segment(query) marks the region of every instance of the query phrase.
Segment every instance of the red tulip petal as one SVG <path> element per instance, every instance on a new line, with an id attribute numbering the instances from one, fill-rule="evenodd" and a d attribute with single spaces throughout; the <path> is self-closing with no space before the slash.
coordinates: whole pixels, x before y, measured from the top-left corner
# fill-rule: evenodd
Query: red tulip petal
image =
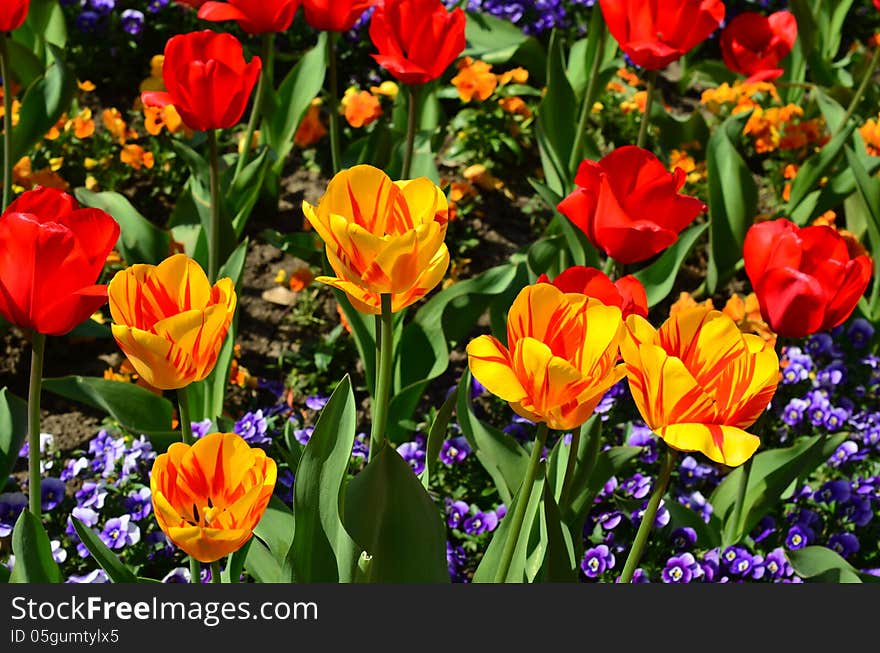
<path id="1" fill-rule="evenodd" d="M 775 268 L 768 271 L 761 278 L 755 288 L 763 316 L 774 332 L 781 336 L 796 338 L 803 337 L 820 330 L 823 323 L 827 299 L 820 283 L 814 278 L 795 269 L 787 268 Z"/>

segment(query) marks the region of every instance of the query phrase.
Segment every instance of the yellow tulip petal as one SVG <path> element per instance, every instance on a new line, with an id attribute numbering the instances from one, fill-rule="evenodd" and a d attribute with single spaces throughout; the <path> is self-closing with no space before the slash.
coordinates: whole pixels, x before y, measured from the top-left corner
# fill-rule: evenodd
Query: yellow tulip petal
<path id="1" fill-rule="evenodd" d="M 117 343 L 125 353 L 137 373 L 148 383 L 154 387 L 164 390 L 177 389 L 187 385 L 195 380 L 196 366 L 186 353 L 171 342 L 155 334 L 140 330 L 114 324 L 110 327 Z"/>
<path id="2" fill-rule="evenodd" d="M 690 452 L 699 451 L 712 460 L 733 467 L 740 465 L 750 458 L 758 448 L 760 441 L 758 437 L 734 426 L 698 423 L 677 423 L 654 430 L 669 446 L 682 451 Z"/>
<path id="3" fill-rule="evenodd" d="M 583 320 L 578 318 L 588 305 L 589 299 L 584 295 L 563 293 L 551 284 L 542 283 L 526 287 L 522 290 L 514 301 L 508 313 L 508 344 L 512 347 L 520 338 L 529 337 L 546 342 L 548 331 L 551 327 L 553 335 L 561 339 L 569 338 L 573 341 L 580 341 L 584 329 Z M 558 353 L 556 347 L 549 345 L 553 351 Z M 575 332 L 570 332 L 574 326 Z"/>
<path id="4" fill-rule="evenodd" d="M 437 221 L 445 225 L 448 218 L 448 204 L 445 194 L 434 184 L 428 179 L 423 177 L 408 181 L 394 182 L 402 191 L 413 221 L 415 225 L 425 224 Z"/>
<path id="5" fill-rule="evenodd" d="M 506 401 L 513 402 L 519 402 L 527 396 L 527 392 L 513 370 L 511 358 L 509 352 L 498 340 L 491 336 L 483 335 L 471 341 L 467 347 L 467 351 L 470 370 L 474 377 L 493 394 Z"/>
<path id="6" fill-rule="evenodd" d="M 646 424 L 655 430 L 663 426 L 680 422 L 712 422 L 715 417 L 714 403 L 703 391 L 697 382 L 679 359 L 668 355 L 664 349 L 656 345 L 643 344 L 638 347 L 638 365 L 627 361 L 627 375 L 634 400 Z"/>
<path id="7" fill-rule="evenodd" d="M 195 526 L 169 528 L 167 534 L 173 543 L 189 555 L 203 563 L 211 563 L 239 549 L 252 536 L 252 531 L 246 529 L 226 530 L 206 528 Z"/>
<path id="8" fill-rule="evenodd" d="M 217 357 L 228 332 L 232 316 L 224 306 L 214 305 L 204 310 L 192 310 L 178 314 L 156 323 L 154 327 L 156 334 L 168 341 L 174 342 L 176 347 L 185 352 L 187 356 L 195 365 L 195 381 L 199 381 L 207 377 L 216 365 Z"/>
<path id="9" fill-rule="evenodd" d="M 619 346 L 624 334 L 624 327 L 620 308 L 613 306 L 607 306 L 595 300 L 591 300 L 586 313 L 586 334 L 584 338 L 580 368 L 585 373 L 589 373 L 596 368 L 607 368 L 616 360 Z"/>
<path id="10" fill-rule="evenodd" d="M 145 292 L 148 301 L 162 302 L 166 295 L 177 304 L 177 312 L 205 306 L 210 302 L 212 294 L 212 288 L 204 271 L 198 263 L 184 254 L 176 254 L 162 261 L 146 281 L 147 290 L 155 290 L 155 296 Z M 167 310 L 164 315 L 170 314 Z"/>
<path id="11" fill-rule="evenodd" d="M 319 220 L 328 224 L 330 214 L 344 216 L 371 233 L 381 236 L 387 232 L 387 225 L 393 220 L 388 217 L 404 205 L 402 193 L 382 170 L 368 165 L 359 165 L 339 173 L 331 180 L 317 210 Z"/>

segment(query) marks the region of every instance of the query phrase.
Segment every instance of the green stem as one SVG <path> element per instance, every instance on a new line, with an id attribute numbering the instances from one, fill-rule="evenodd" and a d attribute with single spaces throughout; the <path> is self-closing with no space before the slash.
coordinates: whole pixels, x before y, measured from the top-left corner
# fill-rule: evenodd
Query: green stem
<path id="1" fill-rule="evenodd" d="M 28 404 L 28 432 L 29 436 L 28 473 L 29 511 L 38 518 L 41 513 L 41 492 L 40 488 L 41 478 L 40 461 L 41 457 L 40 446 L 40 405 L 43 367 L 46 339 L 46 335 L 34 332 L 33 339 Z"/>
<path id="2" fill-rule="evenodd" d="M 873 76 L 880 62 L 880 47 L 876 47 L 872 58 L 868 68 L 855 95 L 849 105 L 845 114 L 834 135 L 845 129 L 857 108 L 863 96 L 865 91 Z"/>
<path id="3" fill-rule="evenodd" d="M 586 422 L 573 432 L 568 454 L 562 487 L 559 497 L 558 504 L 561 512 L 567 504 L 571 485 L 577 460 L 577 456 L 582 435 L 586 429 Z"/>
<path id="4" fill-rule="evenodd" d="M 581 159 L 587 124 L 592 111 L 598 85 L 599 71 L 606 38 L 607 30 L 603 24 L 596 29 L 600 29 L 598 42 L 591 65 L 588 84 L 584 97 L 574 143 L 569 160 L 568 168 L 572 180 L 575 175 Z M 602 21 L 601 11 L 592 11 L 590 33 L 595 33 L 592 21 Z"/>
<path id="5" fill-rule="evenodd" d="M 210 283 L 214 284 L 217 280 L 219 269 L 220 232 L 221 209 L 220 202 L 220 164 L 216 130 L 208 130 L 207 135 L 209 154 L 210 185 L 211 207 L 211 216 L 208 253 L 209 264 L 208 275 Z"/>
<path id="6" fill-rule="evenodd" d="M 393 317 L 392 308 L 392 296 L 386 293 L 381 295 L 381 325 L 380 336 L 377 340 L 377 358 L 375 393 L 372 408 L 372 420 L 370 441 L 369 458 L 371 459 L 385 441 L 388 404 L 390 399 L 394 345 L 393 341 L 392 324 Z"/>
<path id="7" fill-rule="evenodd" d="M 274 33 L 263 34 L 261 59 L 262 63 L 261 72 L 257 86 L 243 144 L 243 149 L 237 160 L 234 178 L 238 177 L 246 165 L 248 160 L 252 141 L 261 117 L 265 91 L 271 83 L 268 61 L 271 51 L 274 46 Z"/>
<path id="8" fill-rule="evenodd" d="M 222 583 L 221 572 L 220 563 L 218 559 L 217 561 L 210 563 L 211 571 L 211 583 Z"/>
<path id="9" fill-rule="evenodd" d="M 525 516 L 548 434 L 547 423 L 541 422 L 538 426 L 535 440 L 524 479 L 518 492 L 510 529 L 507 533 L 500 563 L 495 576 L 494 583 L 500 583 L 506 582 L 510 568 L 521 533 Z"/>
<path id="10" fill-rule="evenodd" d="M 330 115 L 329 120 L 333 174 L 339 173 L 342 165 L 340 134 L 339 107 L 338 72 L 337 52 L 336 45 L 337 33 L 330 31 L 327 35 L 327 56 L 329 72 L 329 111 Z"/>
<path id="11" fill-rule="evenodd" d="M 12 81 L 10 71 L 7 41 L 8 36 L 4 33 L 0 33 L 0 74 L 3 80 L 4 133 L 3 144 L 3 176 L 2 205 L 0 211 L 5 210 L 11 200 L 12 172 L 13 167 L 12 154 Z"/>
<path id="12" fill-rule="evenodd" d="M 637 147 L 644 147 L 647 137 L 648 126 L 650 122 L 650 116 L 653 103 L 657 79 L 657 71 L 650 71 L 648 74 L 648 82 L 645 111 L 642 117 L 639 132 L 637 143 Z"/>
<path id="13" fill-rule="evenodd" d="M 182 442 L 187 445 L 192 445 L 195 441 L 192 428 L 187 392 L 188 386 L 177 389 L 178 403 L 178 410 Z M 191 583 L 201 583 L 200 575 L 201 569 L 199 561 L 190 556 L 189 560 Z"/>
<path id="14" fill-rule="evenodd" d="M 641 558 L 654 523 L 659 505 L 666 492 L 675 460 L 675 454 L 673 450 L 667 447 L 663 462 L 653 492 L 638 529 L 636 537 L 626 561 L 623 572 L 618 582 L 622 584 L 630 583 Z"/>
<path id="15" fill-rule="evenodd" d="M 408 85 L 408 110 L 407 129 L 404 154 L 400 180 L 406 180 L 410 178 L 411 172 L 417 123 L 418 87 L 413 85 Z"/>

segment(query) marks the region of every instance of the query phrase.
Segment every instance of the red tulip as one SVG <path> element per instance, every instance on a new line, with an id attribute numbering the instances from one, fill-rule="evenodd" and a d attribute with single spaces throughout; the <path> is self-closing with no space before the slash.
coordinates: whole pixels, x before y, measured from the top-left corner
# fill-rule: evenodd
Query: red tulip
<path id="1" fill-rule="evenodd" d="M 101 209 L 80 208 L 73 197 L 57 189 L 39 187 L 21 195 L 0 217 L 0 313 L 10 322 L 22 328 L 48 335 L 64 335 L 87 319 L 107 301 L 107 286 L 95 284 L 103 268 L 108 254 L 116 243 L 120 232 L 118 223 Z"/>
<path id="2" fill-rule="evenodd" d="M 624 146 L 615 150 L 598 162 L 583 160 L 574 181 L 578 187 L 556 207 L 585 233 L 592 244 L 622 264 L 645 260 L 667 248 L 677 240 L 678 233 L 707 208 L 701 200 L 677 193 L 686 181 L 686 173 L 679 167 L 671 174 L 656 156 L 647 150 L 634 146 Z"/>
<path id="3" fill-rule="evenodd" d="M 241 43 L 233 35 L 205 30 L 171 37 L 167 42 L 164 53 L 163 78 L 167 92 L 144 92 L 141 97 L 145 105 L 162 106 L 173 104 L 186 126 L 194 130 L 206 130 L 232 127 L 241 119 L 254 86 L 260 74 L 262 61 L 256 56 L 249 63 L 245 62 Z"/>
<path id="4" fill-rule="evenodd" d="M 791 50 L 797 38 L 798 31 L 795 16 L 787 11 L 780 11 L 767 16 L 752 12 L 745 12 L 736 16 L 727 26 L 722 33 L 720 43 L 723 60 L 730 70 L 748 76 L 753 81 L 777 79 L 784 71 L 778 66 Z"/>
<path id="5" fill-rule="evenodd" d="M 757 296 L 763 318 L 778 335 L 796 338 L 830 329 L 843 323 L 851 314 L 870 281 L 872 263 L 869 256 L 851 251 L 847 241 L 833 228 L 826 226 L 799 227 L 785 218 L 753 225 L 747 233 L 744 244 L 745 269 Z"/>
<path id="6" fill-rule="evenodd" d="M 368 8 L 376 4 L 380 0 L 303 0 L 303 5 L 306 21 L 317 30 L 327 31 L 342 32 L 350 30 Z"/>
<path id="7" fill-rule="evenodd" d="M 209 1 L 203 4 L 199 10 L 198 17 L 204 20 L 215 22 L 232 20 L 237 21 L 241 29 L 250 34 L 260 34 L 285 31 L 290 27 L 301 0 L 228 0 L 228 2 L 221 2 Z"/>
<path id="8" fill-rule="evenodd" d="M 614 282 L 600 270 L 594 268 L 581 266 L 573 266 L 563 271 L 551 282 L 546 274 L 542 274 L 535 283 L 550 283 L 560 290 L 565 293 L 578 293 L 597 299 L 607 306 L 615 306 L 621 308 L 623 319 L 632 314 L 648 317 L 648 305 L 646 292 L 644 287 L 638 279 L 632 275 L 628 275 Z"/>
<path id="9" fill-rule="evenodd" d="M 466 17 L 460 7 L 449 13 L 440 0 L 385 0 L 384 4 L 378 6 L 371 20 L 370 36 L 379 53 L 373 55 L 374 59 L 402 83 L 411 84 L 423 84 L 439 77 L 461 53 L 466 45 L 465 32 Z"/>
<path id="10" fill-rule="evenodd" d="M 29 8 L 30 0 L 4 0 L 0 6 L 0 32 L 10 32 L 19 28 L 25 21 Z"/>
<path id="11" fill-rule="evenodd" d="M 880 0 L 873 0 L 874 7 L 879 11 L 880 11 Z"/>
<path id="12" fill-rule="evenodd" d="M 725 6 L 721 0 L 599 0 L 609 30 L 622 49 L 636 65 L 649 70 L 662 69 L 705 40 L 720 25 L 725 15 Z"/>

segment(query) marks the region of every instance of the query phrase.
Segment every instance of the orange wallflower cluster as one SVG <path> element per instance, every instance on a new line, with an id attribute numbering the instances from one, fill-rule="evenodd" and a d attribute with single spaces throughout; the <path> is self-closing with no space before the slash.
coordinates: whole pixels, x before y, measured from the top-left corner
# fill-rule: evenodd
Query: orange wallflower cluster
<path id="1" fill-rule="evenodd" d="M 451 81 L 458 91 L 459 96 L 462 102 L 469 102 L 476 97 L 480 101 L 486 101 L 494 92 L 498 84 L 498 77 L 491 71 L 492 65 L 482 61 L 466 56 L 458 62 L 458 73 Z"/>
<path id="2" fill-rule="evenodd" d="M 360 90 L 355 87 L 349 87 L 340 102 L 347 122 L 354 128 L 360 128 L 369 125 L 379 118 L 383 114 L 380 99 L 369 91 Z"/>
<path id="3" fill-rule="evenodd" d="M 697 163 L 693 157 L 684 149 L 673 149 L 670 153 L 669 168 L 671 172 L 680 167 L 687 175 L 686 179 L 688 183 L 697 183 L 706 178 L 707 171 L 705 160 Z"/>
<path id="4" fill-rule="evenodd" d="M 760 99 L 764 96 L 775 101 L 780 101 L 776 86 L 772 83 L 764 81 L 746 83 L 741 81 L 737 81 L 732 85 L 724 83 L 717 87 L 705 90 L 701 96 L 701 103 L 714 113 L 719 113 L 725 105 L 734 104 L 733 114 L 759 106 Z"/>
<path id="5" fill-rule="evenodd" d="M 859 128 L 859 132 L 865 143 L 867 153 L 873 156 L 880 156 L 880 114 L 877 119 L 870 119 L 863 125 Z"/>
<path id="6" fill-rule="evenodd" d="M 151 169 L 154 165 L 155 161 L 153 153 L 146 150 L 141 146 L 136 144 L 130 144 L 123 146 L 120 155 L 120 160 L 131 167 L 135 170 L 139 170 L 143 168 Z"/>
<path id="7" fill-rule="evenodd" d="M 517 96 L 503 97 L 499 100 L 499 104 L 504 111 L 511 114 L 523 116 L 524 118 L 528 118 L 532 117 L 532 111 L 521 97 Z"/>
<path id="8" fill-rule="evenodd" d="M 48 166 L 36 171 L 32 170 L 32 159 L 26 155 L 13 166 L 13 190 L 18 193 L 40 186 L 65 190 L 69 190 L 69 183 L 57 172 L 60 168 L 63 160 L 55 160 Z"/>
<path id="9" fill-rule="evenodd" d="M 803 115 L 803 110 L 800 106 L 790 104 L 780 107 L 773 107 L 765 109 L 759 106 L 753 107 L 753 111 L 743 130 L 743 134 L 751 136 L 757 153 L 766 153 L 781 150 L 798 150 L 811 145 L 821 146 L 829 139 L 824 129 L 824 120 L 820 118 L 805 120 L 799 120 Z"/>
<path id="10" fill-rule="evenodd" d="M 746 296 L 734 294 L 729 298 L 722 310 L 723 313 L 732 319 L 743 333 L 751 333 L 759 336 L 771 346 L 775 346 L 776 336 L 762 318 L 756 294 L 752 293 Z M 670 317 L 699 306 L 711 310 L 715 308 L 711 298 L 698 302 L 688 292 L 681 292 L 678 299 L 670 308 Z"/>
<path id="11" fill-rule="evenodd" d="M 320 98 L 313 99 L 294 136 L 294 143 L 301 148 L 306 148 L 316 143 L 327 134 L 327 130 L 321 120 L 320 111 L 321 102 Z"/>

